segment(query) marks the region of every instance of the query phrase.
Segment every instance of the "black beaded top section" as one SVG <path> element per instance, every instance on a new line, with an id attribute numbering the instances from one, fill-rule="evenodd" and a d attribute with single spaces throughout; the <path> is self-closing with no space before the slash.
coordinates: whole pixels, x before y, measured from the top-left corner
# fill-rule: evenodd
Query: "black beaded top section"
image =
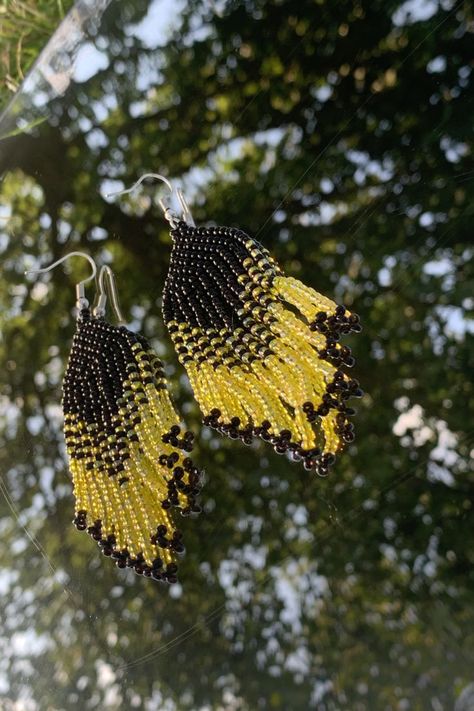
<path id="1" fill-rule="evenodd" d="M 124 397 L 123 383 L 138 376 L 138 368 L 131 348 L 136 342 L 149 349 L 146 339 L 129 331 L 125 326 L 120 327 L 111 325 L 102 319 L 92 318 L 88 310 L 84 310 L 80 315 L 64 380 L 63 393 L 63 414 L 75 414 L 88 425 L 99 421 L 110 428 L 110 434 L 113 434 L 112 417 L 118 413 L 120 400 Z M 161 371 L 161 363 L 157 357 L 153 368 L 149 365 L 149 377 L 156 381 L 156 364 Z"/>
<path id="2" fill-rule="evenodd" d="M 276 276 L 278 270 L 265 248 L 241 230 L 227 227 L 191 227 L 184 222 L 180 222 L 171 232 L 173 243 L 168 274 L 163 293 L 163 313 L 166 324 L 172 320 L 205 330 L 211 328 L 218 330 L 225 328 L 232 331 L 243 325 L 244 315 L 242 311 L 244 304 L 242 297 L 244 279 L 248 274 L 249 264 L 245 264 L 246 260 L 253 263 L 251 249 L 257 247 L 261 258 L 259 268 Z"/>

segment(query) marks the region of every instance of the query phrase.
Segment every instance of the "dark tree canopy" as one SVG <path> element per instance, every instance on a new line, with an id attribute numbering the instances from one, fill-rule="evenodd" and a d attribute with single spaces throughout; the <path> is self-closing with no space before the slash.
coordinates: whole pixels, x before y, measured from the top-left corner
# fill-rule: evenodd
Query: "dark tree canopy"
<path id="1" fill-rule="evenodd" d="M 0 632 L 0 693 L 7 709 L 28 698 L 36 709 L 317 709 L 332 711 L 452 709 L 463 688 L 473 681 L 473 475 L 469 465 L 473 444 L 473 241 L 474 195 L 473 122 L 474 8 L 471 2 L 309 1 L 187 2 L 180 15 L 170 3 L 112 3 L 88 27 L 72 78 L 61 96 L 46 91 L 38 68 L 0 124 L 1 369 Z M 158 185 L 118 200 L 104 197 L 149 171 L 160 172 L 182 185 L 198 222 L 237 226 L 258 237 L 288 273 L 359 313 L 365 330 L 349 342 L 358 361 L 354 372 L 367 394 L 357 405 L 356 438 L 327 480 L 309 475 L 261 443 L 248 449 L 201 427 L 199 412 L 161 321 L 161 293 L 168 265 L 170 235 L 155 197 L 165 194 Z M 183 522 L 187 546 L 179 585 L 168 588 L 114 568 L 71 524 L 73 505 L 61 430 L 61 381 L 74 329 L 74 283 L 86 273 L 80 260 L 33 281 L 23 270 L 79 249 L 114 267 L 124 311 L 165 360 L 177 403 L 198 438 L 194 457 L 207 472 L 200 519 Z"/>

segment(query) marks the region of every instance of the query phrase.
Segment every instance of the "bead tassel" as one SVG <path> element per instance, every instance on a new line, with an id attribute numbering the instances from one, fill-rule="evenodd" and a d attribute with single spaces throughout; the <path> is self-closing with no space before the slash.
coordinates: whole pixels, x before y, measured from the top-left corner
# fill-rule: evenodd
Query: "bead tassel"
<path id="1" fill-rule="evenodd" d="M 176 556 L 184 551 L 181 532 L 176 528 L 171 509 L 175 507 L 184 515 L 200 512 L 195 500 L 200 490 L 201 474 L 187 454 L 192 448 L 193 433 L 185 432 L 181 437 L 181 428 L 169 396 L 161 362 L 144 338 L 123 327 L 113 326 L 102 319 L 92 317 L 87 309 L 80 313 L 63 386 L 63 404 L 66 444 L 73 481 L 76 504 L 75 525 L 80 530 L 86 530 L 99 544 L 104 554 L 115 559 L 118 568 L 130 567 L 140 574 L 171 583 L 176 581 Z"/>
<path id="2" fill-rule="evenodd" d="M 353 426 L 348 419 L 355 412 L 346 406 L 348 398 L 362 396 L 359 385 L 341 369 L 355 364 L 350 349 L 339 344 L 340 335 L 360 331 L 359 317 L 293 278 L 286 277 L 265 248 L 240 230 L 226 227 L 196 228 L 180 221 L 172 230 L 173 248 L 163 296 L 163 314 L 180 360 L 186 369 L 196 396 L 204 415 L 204 423 L 229 436 L 250 445 L 254 435 L 272 443 L 278 453 L 290 452 L 294 460 L 302 460 L 305 468 L 325 477 L 342 445 L 354 439 Z"/>

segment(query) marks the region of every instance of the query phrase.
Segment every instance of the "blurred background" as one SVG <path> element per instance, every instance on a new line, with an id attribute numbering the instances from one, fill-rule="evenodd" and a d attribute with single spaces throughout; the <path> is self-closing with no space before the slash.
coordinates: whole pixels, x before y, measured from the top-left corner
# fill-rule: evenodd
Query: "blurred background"
<path id="1" fill-rule="evenodd" d="M 473 495 L 473 270 L 474 171 L 473 132 L 474 4 L 449 0 L 340 0 L 151 1 L 4 2 L 1 9 L 0 228 L 0 373 L 0 707 L 8 711 L 60 711 L 64 709 L 245 711 L 254 709 L 380 711 L 473 709 L 474 656 Z M 105 198 L 106 192 L 128 186 L 147 171 L 161 172 L 183 187 L 197 222 L 239 226 L 258 238 L 289 273 L 360 314 L 365 331 L 348 342 L 358 360 L 354 371 L 367 395 L 357 403 L 356 437 L 326 481 L 316 478 L 260 442 L 248 449 L 203 427 L 188 384 L 161 323 L 161 298 L 171 241 L 157 200 L 165 193 L 157 184 L 118 200 Z M 74 284 L 89 272 L 80 259 L 35 280 L 22 273 L 79 249 L 114 267 L 129 327 L 144 332 L 166 363 L 174 394 L 188 425 L 199 435 L 194 457 L 208 476 L 201 500 L 205 512 L 196 520 L 182 520 L 187 549 L 178 585 L 168 587 L 115 568 L 90 539 L 72 527 L 73 502 L 62 437 L 61 381 L 75 327 Z"/>

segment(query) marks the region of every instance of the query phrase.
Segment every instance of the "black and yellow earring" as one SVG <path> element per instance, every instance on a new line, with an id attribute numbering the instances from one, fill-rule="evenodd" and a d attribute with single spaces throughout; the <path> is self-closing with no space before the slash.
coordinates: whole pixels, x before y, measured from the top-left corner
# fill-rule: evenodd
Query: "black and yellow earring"
<path id="1" fill-rule="evenodd" d="M 92 311 L 85 296 L 84 285 L 96 277 L 96 266 L 91 257 L 81 252 L 72 252 L 46 268 L 34 271 L 44 273 L 72 256 L 82 256 L 90 262 L 94 273 L 76 286 L 78 316 L 77 327 L 63 383 L 63 408 L 66 445 L 76 501 L 75 525 L 80 530 L 86 530 L 99 544 L 104 554 L 113 558 L 119 568 L 130 567 L 140 574 L 171 583 L 176 582 L 177 558 L 184 550 L 181 534 L 172 515 L 173 507 L 185 515 L 200 512 L 196 500 L 200 490 L 201 474 L 188 455 L 192 448 L 193 434 L 182 429 L 170 399 L 162 363 L 145 338 L 128 330 L 124 325 L 113 326 L 104 319 L 108 291 L 119 324 L 123 324 L 117 298 L 113 274 L 109 267 L 102 267 L 99 276 L 99 293 L 96 307 Z"/>
<path id="2" fill-rule="evenodd" d="M 161 206 L 171 227 L 172 247 L 169 270 L 163 293 L 163 315 L 180 361 L 185 367 L 204 416 L 204 423 L 229 436 L 250 445 L 254 435 L 272 443 L 278 453 L 290 453 L 295 460 L 302 461 L 306 469 L 325 477 L 343 445 L 354 440 L 354 430 L 349 418 L 355 411 L 347 405 L 347 399 L 363 395 L 358 383 L 344 371 L 355 364 L 350 349 L 338 342 L 342 335 L 361 330 L 358 316 L 294 278 L 286 276 L 263 246 L 239 229 L 224 227 L 195 227 L 182 193 L 177 191 L 183 214 L 181 219 L 160 201 Z M 163 180 L 172 192 L 171 183 L 158 174 L 146 174 L 126 193 L 134 190 L 146 176 Z"/>

